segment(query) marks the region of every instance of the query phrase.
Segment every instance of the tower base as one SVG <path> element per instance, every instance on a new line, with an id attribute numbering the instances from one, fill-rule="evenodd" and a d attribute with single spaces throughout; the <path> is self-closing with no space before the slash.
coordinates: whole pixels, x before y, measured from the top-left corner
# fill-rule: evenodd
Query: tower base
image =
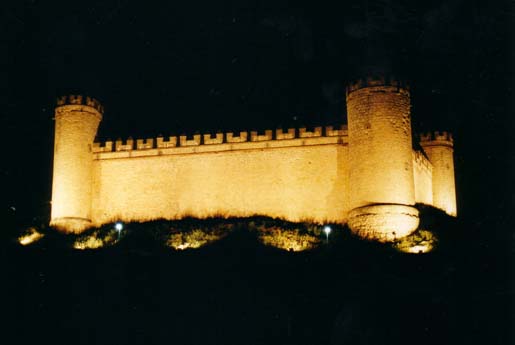
<path id="1" fill-rule="evenodd" d="M 49 225 L 60 231 L 70 233 L 80 233 L 92 226 L 91 220 L 83 218 L 75 217 L 62 217 L 60 218 L 52 219 Z"/>
<path id="2" fill-rule="evenodd" d="M 394 204 L 382 204 L 378 205 L 373 205 L 356 208 L 349 212 L 349 216 L 348 225 L 352 232 L 363 238 L 377 240 L 381 242 L 389 242 L 407 236 L 416 230 L 419 224 L 419 213 L 417 209 L 411 206 Z"/>

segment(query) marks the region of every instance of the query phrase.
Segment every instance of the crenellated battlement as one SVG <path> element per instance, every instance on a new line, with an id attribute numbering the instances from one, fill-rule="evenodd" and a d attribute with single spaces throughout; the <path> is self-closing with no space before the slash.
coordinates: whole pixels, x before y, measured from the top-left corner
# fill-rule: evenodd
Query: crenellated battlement
<path id="1" fill-rule="evenodd" d="M 165 140 L 163 136 L 158 136 L 156 139 L 156 144 L 157 148 L 161 148 L 176 147 L 177 145 L 177 137 L 175 136 L 169 136 L 168 139 Z"/>
<path id="2" fill-rule="evenodd" d="M 250 140 L 251 142 L 262 141 L 268 141 L 273 140 L 273 134 L 272 136 L 273 131 L 271 130 L 266 130 L 265 129 L 264 134 L 258 134 L 258 132 L 256 131 L 251 131 L 250 134 Z"/>
<path id="3" fill-rule="evenodd" d="M 346 88 L 346 97 L 351 93 L 360 89 L 371 87 L 378 87 L 382 86 L 389 87 L 393 87 L 397 88 L 398 92 L 401 90 L 409 90 L 409 86 L 406 82 L 391 76 L 389 77 L 380 76 L 374 77 L 362 78 L 354 81 L 348 84 Z"/>
<path id="4" fill-rule="evenodd" d="M 130 136 L 125 142 L 121 139 L 120 138 L 115 141 L 115 150 L 118 151 L 129 151 L 134 149 L 134 141 Z"/>
<path id="5" fill-rule="evenodd" d="M 306 127 L 296 128 L 290 128 L 285 131 L 282 128 L 274 130 L 266 130 L 261 133 L 257 131 L 242 131 L 237 134 L 230 132 L 223 133 L 219 132 L 214 135 L 210 133 L 202 134 L 195 134 L 191 136 L 184 135 L 164 137 L 160 135 L 156 138 L 134 139 L 130 137 L 125 140 L 120 138 L 114 141 L 108 140 L 101 142 L 95 142 L 92 147 L 93 153 L 115 152 L 173 148 L 205 146 L 247 143 L 274 142 L 281 142 L 290 140 L 331 137 L 347 137 L 347 125 L 342 125 L 336 129 L 332 126 L 320 127 L 316 127 L 309 131 Z"/>
<path id="6" fill-rule="evenodd" d="M 417 150 L 413 150 L 413 159 L 415 163 L 419 166 L 423 167 L 429 171 L 430 172 L 432 172 L 433 167 L 429 160 L 428 159 L 424 154 L 423 152 Z"/>
<path id="7" fill-rule="evenodd" d="M 145 139 L 137 139 L 136 142 L 136 149 L 140 150 L 145 149 L 150 149 L 154 148 L 154 139 L 152 138 L 149 138 Z"/>
<path id="8" fill-rule="evenodd" d="M 440 145 L 453 146 L 453 138 L 452 133 L 445 131 L 436 131 L 432 132 L 428 132 L 421 134 L 420 135 L 420 144 L 423 146 L 436 145 Z"/>
<path id="9" fill-rule="evenodd" d="M 93 153 L 108 152 L 112 152 L 113 150 L 113 141 L 112 141 L 109 140 L 102 143 L 98 142 L 94 142 L 92 146 L 92 151 Z"/>
<path id="10" fill-rule="evenodd" d="M 92 107 L 98 111 L 99 113 L 103 114 L 104 109 L 100 102 L 95 99 L 91 97 L 79 95 L 66 95 L 57 98 L 57 107 L 69 105 L 83 105 Z"/>
<path id="11" fill-rule="evenodd" d="M 326 126 L 325 129 L 325 135 L 329 137 L 338 136 L 347 136 L 348 134 L 348 130 L 347 125 L 343 125 L 338 129 L 334 129 L 334 127 L 332 126 Z"/>
<path id="12" fill-rule="evenodd" d="M 219 132 L 213 137 L 211 134 L 204 134 L 203 137 L 204 143 L 205 145 L 218 144 L 223 144 L 224 134 Z"/>
<path id="13" fill-rule="evenodd" d="M 296 132 L 295 128 L 291 128 L 286 131 L 288 132 L 284 132 L 283 129 L 276 129 L 276 140 L 280 140 L 293 139 L 296 137 Z"/>
<path id="14" fill-rule="evenodd" d="M 226 133 L 226 142 L 231 143 L 236 143 L 245 142 L 247 141 L 248 133 L 244 131 L 242 131 L 238 134 L 240 135 L 235 136 L 233 132 L 230 132 Z"/>
<path id="15" fill-rule="evenodd" d="M 194 136 L 193 134 L 193 139 L 188 139 L 188 136 L 184 135 L 179 136 L 179 140 L 180 146 L 197 146 L 201 144 L 201 135 L 199 134 L 195 134 Z"/>
<path id="16" fill-rule="evenodd" d="M 299 128 L 299 137 L 301 138 L 320 137 L 322 136 L 322 127 L 316 127 L 312 130 L 314 131 L 307 131 L 306 128 Z"/>

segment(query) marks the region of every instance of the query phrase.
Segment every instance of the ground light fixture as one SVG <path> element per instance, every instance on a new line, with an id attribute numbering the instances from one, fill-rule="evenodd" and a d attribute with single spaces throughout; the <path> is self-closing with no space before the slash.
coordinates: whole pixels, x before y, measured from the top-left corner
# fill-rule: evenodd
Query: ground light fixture
<path id="1" fill-rule="evenodd" d="M 122 230 L 123 230 L 123 223 L 119 222 L 115 223 L 114 227 L 115 229 L 118 233 L 118 239 L 120 239 L 120 235 Z"/>
<path id="2" fill-rule="evenodd" d="M 329 234 L 330 234 L 332 230 L 331 227 L 326 225 L 323 229 L 323 230 L 326 235 L 326 243 L 328 243 Z"/>

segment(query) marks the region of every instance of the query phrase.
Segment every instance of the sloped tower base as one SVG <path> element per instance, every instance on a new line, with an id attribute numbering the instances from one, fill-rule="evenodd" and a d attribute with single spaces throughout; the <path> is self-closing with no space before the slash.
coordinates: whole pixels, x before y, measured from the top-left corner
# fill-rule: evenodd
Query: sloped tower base
<path id="1" fill-rule="evenodd" d="M 382 242 L 387 242 L 407 236 L 416 230 L 419 224 L 419 214 L 418 210 L 411 206 L 390 204 L 376 205 L 366 206 L 354 209 L 349 214 L 349 219 L 348 224 L 351 231 L 363 238 L 375 240 Z"/>
<path id="2" fill-rule="evenodd" d="M 64 232 L 75 233 L 80 233 L 92 226 L 92 224 L 90 220 L 82 218 L 68 217 L 53 219 L 50 223 L 51 226 L 59 230 Z"/>

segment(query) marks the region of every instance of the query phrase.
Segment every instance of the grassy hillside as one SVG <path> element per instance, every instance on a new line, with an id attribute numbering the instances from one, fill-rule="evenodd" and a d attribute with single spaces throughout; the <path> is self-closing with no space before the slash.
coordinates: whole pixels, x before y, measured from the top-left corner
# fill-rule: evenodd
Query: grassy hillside
<path id="1" fill-rule="evenodd" d="M 5 292 L 4 344 L 54 343 L 58 344 L 391 344 L 498 343 L 505 335 L 496 331 L 499 319 L 491 316 L 509 309 L 503 302 L 506 296 L 499 289 L 503 267 L 492 268 L 486 263 L 495 262 L 494 258 L 478 254 L 481 249 L 467 233 L 469 225 L 448 218 L 432 210 L 423 210 L 427 216 L 424 225 L 431 228 L 438 238 L 438 247 L 430 253 L 417 255 L 403 253 L 392 246 L 358 240 L 344 227 L 332 224 L 328 244 L 321 225 L 291 223 L 262 217 L 243 219 L 192 219 L 125 224 L 119 236 L 112 223 L 100 229 L 92 229 L 80 236 L 64 235 L 50 229 L 37 229 L 46 235 L 30 246 L 21 246 L 14 240 L 5 246 L 2 268 Z M 73 248 L 76 242 L 93 236 L 102 240 L 103 246 L 96 249 L 78 250 Z M 282 245 L 298 238 L 313 246 L 300 252 Z M 172 246 L 205 240 L 201 246 L 178 249 Z M 281 237 L 276 248 L 266 239 Z"/>

